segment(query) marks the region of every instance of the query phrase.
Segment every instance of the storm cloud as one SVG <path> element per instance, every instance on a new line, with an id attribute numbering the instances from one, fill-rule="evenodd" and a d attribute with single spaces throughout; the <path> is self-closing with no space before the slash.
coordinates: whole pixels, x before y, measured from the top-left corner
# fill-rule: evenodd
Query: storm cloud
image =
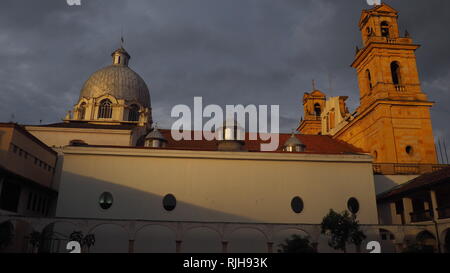
<path id="1" fill-rule="evenodd" d="M 179 104 L 193 105 L 193 96 L 202 96 L 205 104 L 249 104 L 280 105 L 282 131 L 287 132 L 296 127 L 302 115 L 302 94 L 311 90 L 311 82 L 314 78 L 318 88 L 330 96 L 349 95 L 349 109 L 354 110 L 359 103 L 359 94 L 355 72 L 350 66 L 355 54 L 355 46 L 361 46 L 361 37 L 357 25 L 362 9 L 369 8 L 365 0 L 149 0 L 81 0 L 82 6 L 68 6 L 65 0 L 27 1 L 23 0 L 3 0 L 0 13 L 0 120 L 31 124 L 59 122 L 77 101 L 81 87 L 90 74 L 111 63 L 110 53 L 119 46 L 122 32 L 125 39 L 125 47 L 132 57 L 130 66 L 144 78 L 150 88 L 154 119 L 163 127 L 171 127 L 170 112 L 173 106 Z M 397 0 L 386 2 L 400 11 L 400 25 L 402 33 L 407 29 L 415 41 L 423 46 L 417 51 L 418 65 L 423 89 L 436 104 L 431 110 L 435 136 L 445 138 L 450 146 L 449 118 L 450 114 L 450 32 L 450 2 L 443 0 Z"/>

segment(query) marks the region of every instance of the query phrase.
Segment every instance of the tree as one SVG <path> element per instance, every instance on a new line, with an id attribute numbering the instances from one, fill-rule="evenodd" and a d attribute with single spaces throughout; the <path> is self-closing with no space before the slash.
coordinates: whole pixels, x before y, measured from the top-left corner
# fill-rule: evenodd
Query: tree
<path id="1" fill-rule="evenodd" d="M 87 247 L 87 252 L 89 252 L 90 247 L 92 247 L 95 243 L 95 235 L 91 234 L 87 234 L 85 237 L 83 234 L 83 232 L 79 231 L 75 231 L 69 236 L 69 240 L 78 242 L 82 248 L 82 249 L 86 249 Z"/>
<path id="2" fill-rule="evenodd" d="M 286 239 L 284 244 L 279 245 L 280 249 L 277 251 L 280 253 L 315 253 L 317 252 L 313 246 L 312 246 L 308 237 L 303 237 L 298 235 L 294 235 L 290 238 Z"/>
<path id="3" fill-rule="evenodd" d="M 83 233 L 80 231 L 75 231 L 71 233 L 69 237 L 69 241 L 75 241 L 79 243 L 80 243 L 81 246 L 83 238 Z"/>
<path id="4" fill-rule="evenodd" d="M 83 239 L 83 243 L 82 245 L 86 246 L 89 253 L 90 247 L 92 247 L 95 243 L 95 236 L 93 234 L 90 234 L 86 235 Z"/>
<path id="5" fill-rule="evenodd" d="M 356 245 L 359 249 L 361 244 L 366 238 L 366 236 L 360 229 L 359 223 L 356 219 L 356 215 L 350 215 L 348 211 L 340 213 L 335 212 L 334 210 L 330 210 L 329 214 L 323 218 L 321 225 L 321 230 L 322 234 L 325 234 L 330 237 L 329 242 L 328 241 L 329 246 L 337 250 L 342 250 L 345 254 L 347 244 L 350 243 Z"/>

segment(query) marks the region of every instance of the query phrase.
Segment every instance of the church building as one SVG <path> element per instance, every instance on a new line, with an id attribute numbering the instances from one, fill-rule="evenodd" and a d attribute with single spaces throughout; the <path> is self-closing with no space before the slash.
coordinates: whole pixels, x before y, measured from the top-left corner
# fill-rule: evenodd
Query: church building
<path id="1" fill-rule="evenodd" d="M 325 92 L 313 90 L 303 95 L 303 116 L 295 134 L 279 134 L 280 146 L 273 152 L 260 151 L 261 140 L 241 140 L 228 135 L 221 140 L 174 140 L 171 130 L 157 128 L 152 117 L 151 92 L 144 79 L 131 69 L 131 55 L 122 46 L 112 53 L 112 64 L 93 73 L 82 86 L 78 100 L 60 123 L 44 125 L 4 125 L 0 128 L 13 128 L 28 138 L 6 138 L 0 129 L 0 171 L 0 196 L 7 196 L 9 187 L 15 190 L 15 208 L 23 208 L 31 188 L 37 188 L 51 206 L 36 213 L 0 209 L 0 223 L 9 221 L 22 239 L 9 250 L 21 252 L 65 252 L 65 245 L 74 231 L 95 235 L 96 241 L 88 252 L 211 252 L 216 253 L 239 252 L 276 252 L 279 244 L 294 234 L 307 236 L 318 252 L 335 252 L 329 247 L 327 235 L 321 233 L 321 221 L 331 209 L 338 212 L 347 211 L 357 219 L 367 237 L 363 243 L 380 240 L 383 252 L 402 252 L 413 242 L 426 243 L 434 251 L 445 251 L 443 240 L 450 240 L 450 228 L 448 167 L 437 163 L 430 111 L 433 105 L 421 87 L 415 53 L 418 48 L 408 32 L 400 35 L 397 11 L 385 3 L 362 12 L 358 25 L 361 32 L 363 47 L 357 49 L 353 63 L 359 85 L 360 104 L 355 111 L 350 111 L 346 105 L 347 96 L 327 97 Z M 19 167 L 11 167 L 5 158 L 16 157 L 17 146 L 39 147 L 41 156 L 46 158 L 48 174 L 36 169 L 37 174 L 26 176 L 26 187 L 12 187 L 12 177 L 23 177 L 22 159 L 16 161 Z M 48 235 L 48 240 L 40 246 L 31 245 L 28 239 L 33 232 Z M 368 251 L 350 245 L 349 252 Z"/>

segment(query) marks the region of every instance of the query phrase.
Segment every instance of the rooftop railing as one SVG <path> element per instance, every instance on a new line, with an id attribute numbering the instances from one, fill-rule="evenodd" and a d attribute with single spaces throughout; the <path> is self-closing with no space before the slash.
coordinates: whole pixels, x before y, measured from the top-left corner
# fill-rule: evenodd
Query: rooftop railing
<path id="1" fill-rule="evenodd" d="M 411 218 L 411 222 L 415 223 L 419 222 L 423 222 L 432 221 L 433 219 L 433 211 L 431 210 L 426 210 L 422 211 L 417 211 L 410 213 Z"/>
<path id="2" fill-rule="evenodd" d="M 450 206 L 446 206 L 444 207 L 440 207 L 435 210 L 437 210 L 439 219 L 449 219 L 450 217 Z"/>
<path id="3" fill-rule="evenodd" d="M 437 171 L 450 166 L 450 165 L 436 164 L 412 164 L 390 163 L 374 163 L 373 168 L 374 174 L 395 175 L 419 175 L 432 172 Z"/>
<path id="4" fill-rule="evenodd" d="M 413 40 L 411 38 L 407 37 L 400 37 L 394 38 L 390 37 L 378 36 L 372 36 L 367 40 L 370 42 L 377 42 L 393 44 L 412 44 Z"/>

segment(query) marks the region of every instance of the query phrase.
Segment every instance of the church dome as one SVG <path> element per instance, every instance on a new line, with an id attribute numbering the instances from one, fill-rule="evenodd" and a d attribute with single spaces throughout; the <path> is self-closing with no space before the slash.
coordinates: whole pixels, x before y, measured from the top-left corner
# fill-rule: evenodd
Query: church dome
<path id="1" fill-rule="evenodd" d="M 128 67 L 129 54 L 122 48 L 121 48 L 112 53 L 113 60 L 113 64 L 97 71 L 98 72 L 93 73 L 85 83 L 80 94 L 80 99 L 85 98 L 97 98 L 106 95 L 110 95 L 118 99 L 123 99 L 127 101 L 132 101 L 140 103 L 143 107 L 150 108 L 150 97 L 149 90 L 145 82 L 138 74 Z"/>

